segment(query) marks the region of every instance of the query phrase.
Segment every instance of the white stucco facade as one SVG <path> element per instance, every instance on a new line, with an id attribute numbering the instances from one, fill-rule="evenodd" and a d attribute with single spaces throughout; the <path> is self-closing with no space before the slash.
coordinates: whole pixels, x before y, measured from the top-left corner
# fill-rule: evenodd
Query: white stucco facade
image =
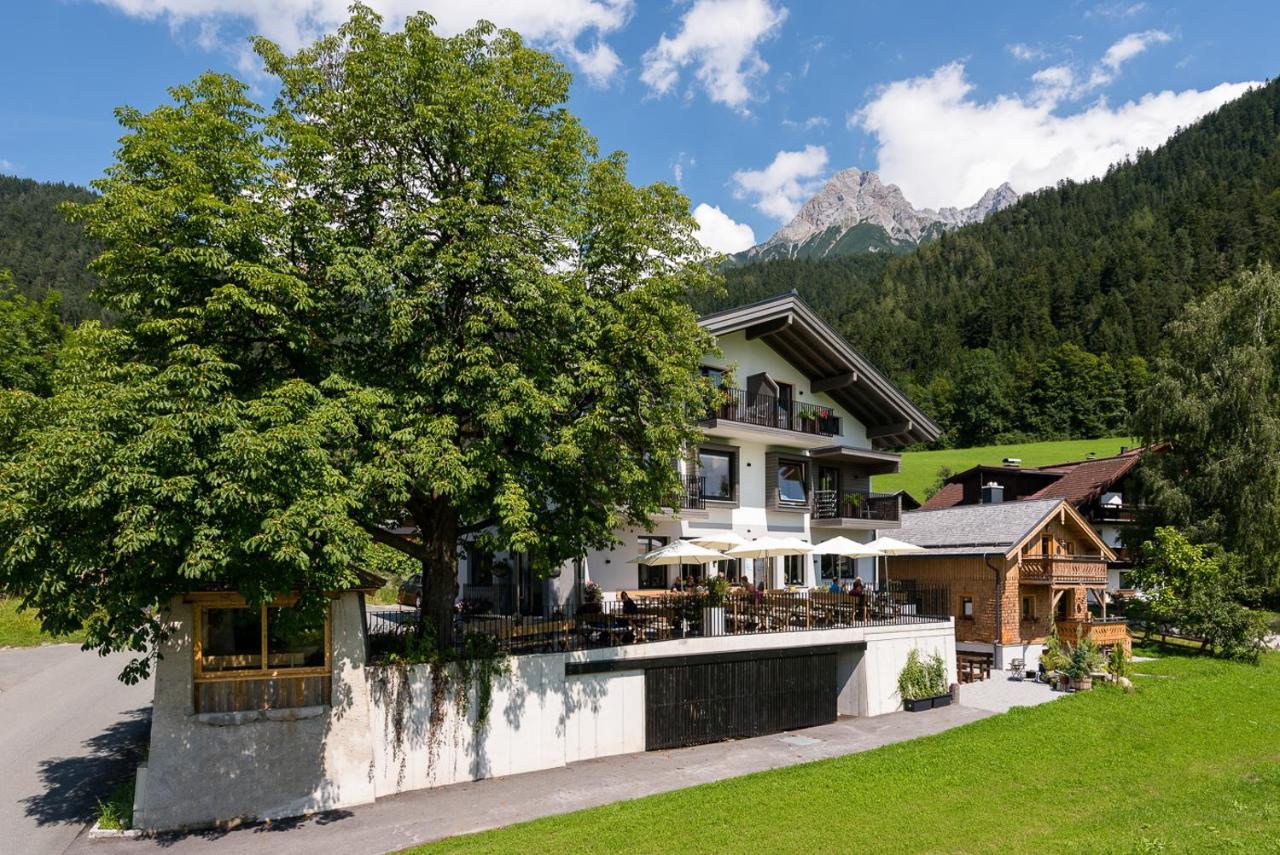
<path id="1" fill-rule="evenodd" d="M 955 671 L 954 629 L 950 620 L 906 625 L 684 639 L 571 652 L 512 657 L 508 673 L 496 679 L 487 726 L 474 728 L 475 698 L 464 715 L 451 699 L 443 703 L 441 720 L 431 724 L 431 674 L 427 665 L 396 669 L 366 664 L 360 596 L 348 592 L 333 606 L 333 703 L 322 707 L 261 713 L 197 715 L 193 707 L 191 608 L 177 599 L 169 612 L 175 630 L 158 666 L 149 760 L 139 771 L 135 802 L 135 826 L 152 830 L 198 827 L 243 820 L 278 818 L 362 804 L 399 792 L 562 766 L 577 761 L 645 750 L 645 660 L 726 655 L 764 655 L 826 645 L 838 648 L 837 708 L 840 715 L 876 716 L 899 709 L 896 679 L 911 649 L 943 655 L 949 674 Z M 573 672 L 602 665 L 601 673 Z"/>

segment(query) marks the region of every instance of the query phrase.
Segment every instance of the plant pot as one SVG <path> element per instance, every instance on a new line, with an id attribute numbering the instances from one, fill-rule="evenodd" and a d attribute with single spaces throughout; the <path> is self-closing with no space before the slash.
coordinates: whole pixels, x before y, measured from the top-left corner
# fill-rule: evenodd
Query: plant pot
<path id="1" fill-rule="evenodd" d="M 951 695 L 949 693 L 935 696 L 931 699 L 933 708 L 949 706 L 951 702 Z"/>
<path id="2" fill-rule="evenodd" d="M 904 710 L 911 712 L 917 712 L 926 711 L 932 708 L 934 704 L 934 698 L 922 698 L 918 699 L 906 699 L 903 703 Z"/>
<path id="3" fill-rule="evenodd" d="M 1070 687 L 1070 678 L 1065 675 L 1059 675 L 1057 678 L 1057 686 L 1060 691 L 1068 691 Z"/>
<path id="4" fill-rule="evenodd" d="M 703 636 L 720 636 L 725 634 L 726 618 L 725 606 L 709 606 L 702 609 Z"/>
<path id="5" fill-rule="evenodd" d="M 1072 685 L 1074 691 L 1089 691 L 1092 687 L 1093 681 L 1091 676 L 1083 676 L 1085 677 L 1073 678 Z"/>

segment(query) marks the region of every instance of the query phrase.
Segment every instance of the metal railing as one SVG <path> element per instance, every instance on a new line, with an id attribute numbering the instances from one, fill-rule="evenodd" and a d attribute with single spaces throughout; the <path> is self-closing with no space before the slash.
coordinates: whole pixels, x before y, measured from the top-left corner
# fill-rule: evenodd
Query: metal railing
<path id="1" fill-rule="evenodd" d="M 684 478 L 684 487 L 679 507 L 683 509 L 701 510 L 706 508 L 705 493 L 705 477 L 698 475 L 689 475 Z"/>
<path id="2" fill-rule="evenodd" d="M 893 522 L 900 521 L 901 517 L 900 497 L 896 494 L 888 494 L 853 491 L 813 490 L 812 514 L 815 519 L 856 519 Z"/>
<path id="3" fill-rule="evenodd" d="M 574 614 L 557 613 L 549 617 L 458 613 L 452 643 L 461 648 L 467 637 L 475 632 L 495 639 L 499 647 L 514 654 L 579 650 L 696 637 L 758 634 L 872 626 L 906 625 L 948 620 L 946 608 L 948 597 L 945 589 L 887 591 L 860 595 L 817 592 L 742 592 L 729 594 L 719 606 L 711 607 L 705 593 L 671 593 L 633 598 L 630 604 L 618 599 L 579 606 Z M 367 624 L 379 647 L 388 644 L 387 637 L 414 631 L 417 613 L 405 608 L 370 608 Z"/>
<path id="4" fill-rule="evenodd" d="M 752 393 L 742 389 L 727 387 L 720 390 L 725 397 L 724 402 L 709 413 L 705 420 L 724 420 L 793 431 L 812 435 L 833 436 L 840 434 L 840 420 L 829 407 L 792 401 L 783 401 L 767 393 Z"/>

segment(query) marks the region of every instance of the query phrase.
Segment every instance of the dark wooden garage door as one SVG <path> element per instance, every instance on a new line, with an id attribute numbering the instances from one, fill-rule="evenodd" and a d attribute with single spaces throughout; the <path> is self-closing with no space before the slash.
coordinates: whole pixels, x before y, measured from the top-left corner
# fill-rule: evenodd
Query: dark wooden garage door
<path id="1" fill-rule="evenodd" d="M 814 655 L 683 664 L 651 668 L 645 671 L 646 711 L 646 749 L 651 750 L 694 745 L 735 738 L 743 738 L 832 722 L 837 718 L 837 661 L 835 652 Z"/>

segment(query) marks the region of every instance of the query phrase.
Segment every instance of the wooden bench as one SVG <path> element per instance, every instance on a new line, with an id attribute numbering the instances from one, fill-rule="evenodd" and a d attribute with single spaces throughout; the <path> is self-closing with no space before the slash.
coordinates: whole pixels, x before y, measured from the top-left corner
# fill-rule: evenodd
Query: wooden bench
<path id="1" fill-rule="evenodd" d="M 993 654 L 958 652 L 957 659 L 958 683 L 969 683 L 989 679 L 994 659 Z"/>

